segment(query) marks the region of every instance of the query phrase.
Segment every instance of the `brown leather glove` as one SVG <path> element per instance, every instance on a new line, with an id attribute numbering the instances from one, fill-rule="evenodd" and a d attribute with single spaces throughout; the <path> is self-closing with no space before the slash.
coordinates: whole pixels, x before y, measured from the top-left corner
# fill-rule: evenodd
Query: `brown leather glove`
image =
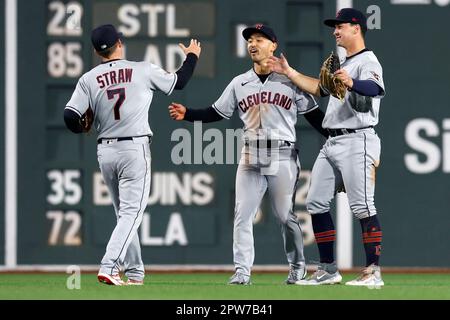
<path id="1" fill-rule="evenodd" d="M 326 93 L 331 95 L 341 100 L 343 100 L 345 96 L 347 90 L 345 84 L 333 74 L 340 69 L 340 65 L 339 58 L 333 51 L 324 62 L 321 68 L 319 77 L 321 89 Z"/>
<path id="2" fill-rule="evenodd" d="M 92 126 L 94 118 L 94 113 L 90 106 L 85 113 L 84 113 L 80 119 L 80 123 L 83 129 L 84 134 L 85 133 L 88 133 L 90 130 Z"/>

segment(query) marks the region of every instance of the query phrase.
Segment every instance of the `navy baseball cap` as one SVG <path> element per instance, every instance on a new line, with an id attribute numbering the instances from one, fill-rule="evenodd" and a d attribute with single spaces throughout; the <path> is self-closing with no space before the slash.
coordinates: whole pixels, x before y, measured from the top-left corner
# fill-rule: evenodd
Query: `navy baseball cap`
<path id="1" fill-rule="evenodd" d="M 122 38 L 122 33 L 116 31 L 115 27 L 110 24 L 105 24 L 107 25 L 102 25 L 94 29 L 91 33 L 91 40 L 94 47 L 96 51 L 100 52 L 108 49 L 114 46 L 118 40 Z"/>
<path id="2" fill-rule="evenodd" d="M 344 8 L 337 12 L 336 18 L 334 19 L 328 19 L 324 21 L 324 24 L 328 26 L 333 28 L 337 25 L 342 23 L 346 23 L 359 24 L 363 29 L 367 30 L 367 19 L 365 15 L 361 12 L 355 9 L 351 8 Z"/>
<path id="3" fill-rule="evenodd" d="M 255 26 L 251 27 L 247 27 L 247 28 L 243 30 L 242 34 L 245 40 L 248 40 L 252 34 L 256 33 L 260 33 L 264 35 L 265 37 L 273 42 L 277 42 L 277 38 L 273 30 L 269 27 L 265 25 L 261 24 L 256 24 Z"/>

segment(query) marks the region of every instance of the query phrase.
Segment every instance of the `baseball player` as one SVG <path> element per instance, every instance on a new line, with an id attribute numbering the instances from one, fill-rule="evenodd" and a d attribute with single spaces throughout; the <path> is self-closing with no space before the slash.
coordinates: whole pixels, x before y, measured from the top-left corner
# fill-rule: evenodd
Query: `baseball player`
<path id="1" fill-rule="evenodd" d="M 88 109 L 92 109 L 95 127 L 98 133 L 98 161 L 103 177 L 111 196 L 117 219 L 117 224 L 107 245 L 98 275 L 98 280 L 102 283 L 113 285 L 143 285 L 144 267 L 141 257 L 141 251 L 137 231 L 142 219 L 149 195 L 151 171 L 150 165 L 151 157 L 149 145 L 153 134 L 148 124 L 148 112 L 155 91 L 161 91 L 167 95 L 171 94 L 173 90 L 180 90 L 185 86 L 191 77 L 201 50 L 200 43 L 192 38 L 189 47 L 179 44 L 187 57 L 180 69 L 175 73 L 169 73 L 152 63 L 127 61 L 123 59 L 123 44 L 121 36 L 112 25 L 102 25 L 92 31 L 91 38 L 95 51 L 102 59 L 102 63 L 83 75 L 79 80 L 71 98 L 64 110 L 65 123 L 70 130 L 76 133 L 85 132 L 82 121 Z M 122 268 L 128 280 L 125 284 L 118 273 Z"/>
<path id="2" fill-rule="evenodd" d="M 308 210 L 312 217 L 312 223 L 320 255 L 320 263 L 317 270 L 309 279 L 297 282 L 297 284 L 306 285 L 337 284 L 341 282 L 342 278 L 337 269 L 334 257 L 335 228 L 330 213 L 330 204 L 337 191 L 345 187 L 352 213 L 359 219 L 362 229 L 362 235 L 366 257 L 366 267 L 358 278 L 345 284 L 355 286 L 384 286 L 380 271 L 379 260 L 381 247 L 382 233 L 374 202 L 375 172 L 380 160 L 380 140 L 373 128 L 378 122 L 380 101 L 385 94 L 381 65 L 373 52 L 366 49 L 364 37 L 367 30 L 366 19 L 363 13 L 350 7 L 339 11 L 335 19 L 324 20 L 325 25 L 333 28 L 337 45 L 346 49 L 347 55 L 341 64 L 341 68 L 335 72 L 335 76 L 345 84 L 347 91 L 342 101 L 331 95 L 322 126 L 328 131 L 330 136 L 321 150 L 313 167 L 310 187 L 306 202 Z M 269 62 L 271 69 L 287 76 L 301 89 L 317 96 L 327 95 L 319 80 L 304 75 L 291 68 L 285 58 L 272 58 Z"/>
<path id="3" fill-rule="evenodd" d="M 298 221 L 293 212 L 293 203 L 300 167 L 295 147 L 296 137 L 295 126 L 298 114 L 303 114 L 313 126 L 326 135 L 320 124 L 324 115 L 311 95 L 299 90 L 286 76 L 270 72 L 265 63 L 277 48 L 277 38 L 273 30 L 267 26 L 259 24 L 243 30 L 243 36 L 247 42 L 248 52 L 253 62 L 253 68 L 233 79 L 216 102 L 211 107 L 204 109 L 189 109 L 175 102 L 168 108 L 172 119 L 179 120 L 211 122 L 230 118 L 236 110 L 244 123 L 244 144 L 237 172 L 233 244 L 235 274 L 229 279 L 229 284 L 245 285 L 250 284 L 251 269 L 254 259 L 253 221 L 263 196 L 268 189 L 273 211 L 280 225 L 286 254 L 290 269 L 286 284 L 293 284 L 305 277 L 306 273 L 302 234 Z"/>

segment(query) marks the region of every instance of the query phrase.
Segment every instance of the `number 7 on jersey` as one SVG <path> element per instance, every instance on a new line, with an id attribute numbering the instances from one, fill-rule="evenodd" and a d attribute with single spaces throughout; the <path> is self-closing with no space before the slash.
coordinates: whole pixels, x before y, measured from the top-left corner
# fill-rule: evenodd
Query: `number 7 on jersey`
<path id="1" fill-rule="evenodd" d="M 125 99 L 125 88 L 115 88 L 117 89 L 113 89 L 107 90 L 108 99 L 110 100 L 114 98 L 115 95 L 119 95 L 119 97 L 114 106 L 114 119 L 116 120 L 120 120 L 120 114 L 119 110 L 123 103 Z"/>

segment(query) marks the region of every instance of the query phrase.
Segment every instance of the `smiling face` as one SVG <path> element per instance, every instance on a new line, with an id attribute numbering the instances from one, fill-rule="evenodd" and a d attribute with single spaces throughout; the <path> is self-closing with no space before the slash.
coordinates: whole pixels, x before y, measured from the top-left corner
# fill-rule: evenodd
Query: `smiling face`
<path id="1" fill-rule="evenodd" d="M 361 33 L 361 28 L 360 26 L 356 24 L 346 23 L 340 23 L 342 24 L 337 24 L 335 27 L 334 33 L 333 33 L 336 39 L 336 44 L 341 47 L 346 48 L 347 48 L 358 38 L 362 36 Z"/>
<path id="2" fill-rule="evenodd" d="M 259 33 L 254 33 L 248 38 L 247 43 L 247 49 L 250 56 L 254 63 L 259 63 L 263 61 L 272 56 L 277 47 L 277 44 L 266 38 L 263 34 Z"/>

